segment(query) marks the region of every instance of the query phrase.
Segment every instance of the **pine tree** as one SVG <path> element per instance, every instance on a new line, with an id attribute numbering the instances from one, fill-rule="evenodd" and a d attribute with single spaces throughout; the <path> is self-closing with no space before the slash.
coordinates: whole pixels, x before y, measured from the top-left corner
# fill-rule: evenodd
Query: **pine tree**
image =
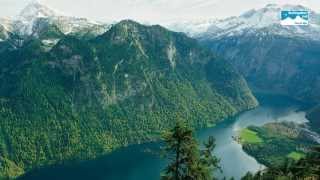
<path id="1" fill-rule="evenodd" d="M 204 175 L 203 179 L 214 179 L 213 175 L 212 171 L 213 172 L 218 169 L 220 170 L 222 169 L 218 166 L 219 160 L 217 157 L 212 154 L 213 151 L 216 145 L 215 144 L 215 139 L 211 136 L 210 136 L 207 142 L 204 143 L 204 150 L 201 150 L 201 159 L 200 164 L 203 169 L 203 171 L 204 172 L 200 173 Z"/>
<path id="2" fill-rule="evenodd" d="M 204 180 L 213 179 L 213 172 L 217 167 L 218 159 L 211 154 L 215 146 L 214 139 L 211 137 L 207 143 L 205 143 L 205 150 L 200 150 L 197 142 L 194 136 L 194 131 L 181 121 L 178 121 L 175 127 L 171 130 L 164 133 L 163 138 L 165 145 L 164 149 L 168 158 L 171 162 L 167 167 L 162 175 L 162 179 L 167 180 Z"/>

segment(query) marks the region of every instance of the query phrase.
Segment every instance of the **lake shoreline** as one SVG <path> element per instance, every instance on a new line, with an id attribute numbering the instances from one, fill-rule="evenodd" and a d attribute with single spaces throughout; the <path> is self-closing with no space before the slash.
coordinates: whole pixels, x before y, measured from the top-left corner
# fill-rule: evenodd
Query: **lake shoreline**
<path id="1" fill-rule="evenodd" d="M 216 156 L 221 159 L 220 164 L 223 170 L 223 174 L 215 174 L 219 177 L 223 177 L 239 179 L 249 171 L 254 173 L 265 168 L 255 158 L 249 155 L 242 149 L 242 145 L 238 143 L 233 139 L 239 130 L 251 125 L 262 125 L 269 122 L 291 118 L 298 121 L 305 120 L 304 116 L 306 112 L 297 112 L 301 104 L 293 102 L 287 98 L 279 97 L 269 98 L 271 97 L 263 97 L 258 99 L 260 100 L 260 106 L 225 119 L 211 128 L 200 129 L 196 133 L 198 141 L 200 144 L 210 136 L 215 136 L 217 145 L 214 152 Z M 131 145 L 116 150 L 106 155 L 94 160 L 83 162 L 79 164 L 60 167 L 50 167 L 27 173 L 24 179 L 30 180 L 51 179 L 47 177 L 52 176 L 62 180 L 71 178 L 79 180 L 86 179 L 100 179 L 117 180 L 121 179 L 128 180 L 134 180 L 138 179 L 145 180 L 158 180 L 161 172 L 164 168 L 167 162 L 155 153 L 146 152 L 146 148 L 156 151 L 160 148 L 161 144 L 159 141 Z"/>

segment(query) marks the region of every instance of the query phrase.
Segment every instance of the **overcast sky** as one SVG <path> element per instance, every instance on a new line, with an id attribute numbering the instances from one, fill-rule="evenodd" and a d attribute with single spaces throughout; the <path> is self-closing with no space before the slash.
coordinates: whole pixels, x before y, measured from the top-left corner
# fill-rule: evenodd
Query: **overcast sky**
<path id="1" fill-rule="evenodd" d="M 140 21 L 157 23 L 181 20 L 192 20 L 212 18 L 221 18 L 234 15 L 238 15 L 247 10 L 254 8 L 260 8 L 270 3 L 283 4 L 301 4 L 320 12 L 320 0 L 40 0 L 40 2 L 67 15 L 86 17 L 90 19 L 102 21 L 109 21 L 125 19 L 132 19 Z M 0 0 L 0 17 L 12 17 L 18 14 L 21 9 L 34 0 Z"/>

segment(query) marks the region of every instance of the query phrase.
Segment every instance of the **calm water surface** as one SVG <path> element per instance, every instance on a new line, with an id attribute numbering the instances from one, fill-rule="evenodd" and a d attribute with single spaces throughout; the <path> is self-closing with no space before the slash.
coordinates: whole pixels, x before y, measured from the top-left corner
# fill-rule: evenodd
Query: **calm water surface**
<path id="1" fill-rule="evenodd" d="M 201 130 L 198 131 L 197 136 L 199 141 L 203 142 L 210 136 L 215 136 L 217 145 L 214 153 L 221 159 L 220 164 L 224 173 L 216 173 L 218 178 L 227 177 L 234 177 L 238 179 L 244 175 L 249 171 L 255 172 L 264 168 L 264 166 L 258 163 L 255 159 L 244 152 L 239 144 L 234 141 L 232 137 L 237 135 L 240 129 L 253 125 L 260 126 L 269 122 L 292 121 L 299 123 L 307 122 L 304 111 L 297 111 L 303 106 L 297 102 L 284 97 L 274 96 L 264 96 L 259 98 L 261 104 L 258 108 L 243 113 L 220 124 L 213 128 Z M 154 153 L 150 153 L 149 150 L 156 153 L 159 149 L 160 143 L 148 143 L 150 144 L 136 145 L 120 149 L 100 159 L 81 163 L 70 166 L 58 166 L 36 170 L 26 175 L 23 179 L 30 179 L 34 180 L 41 179 L 55 179 L 59 180 L 70 179 L 74 179 L 121 180 L 158 180 L 160 172 L 165 166 L 167 162 Z"/>

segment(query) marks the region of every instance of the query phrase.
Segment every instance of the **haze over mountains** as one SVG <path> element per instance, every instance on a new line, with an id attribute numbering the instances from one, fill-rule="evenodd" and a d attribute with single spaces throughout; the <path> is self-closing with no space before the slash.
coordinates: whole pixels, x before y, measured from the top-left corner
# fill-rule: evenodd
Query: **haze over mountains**
<path id="1" fill-rule="evenodd" d="M 215 39 L 221 36 L 240 34 L 247 31 L 254 33 L 254 31 L 268 28 L 269 32 L 274 34 L 290 36 L 294 35 L 300 37 L 319 38 L 320 24 L 320 15 L 308 8 L 300 5 L 283 5 L 269 4 L 261 9 L 253 9 L 248 11 L 237 17 L 236 16 L 223 19 L 213 19 L 209 17 L 205 19 L 197 21 L 196 20 L 188 21 L 179 21 L 172 23 L 163 23 L 164 26 L 174 31 L 186 33 L 195 38 Z M 89 20 L 84 18 L 80 18 L 65 16 L 61 13 L 54 10 L 36 1 L 31 3 L 20 12 L 18 17 L 14 19 L 0 18 L 0 25 L 7 31 L 19 32 L 21 34 L 31 34 L 34 24 L 40 19 L 45 19 L 49 23 L 57 25 L 64 34 L 96 28 L 98 32 L 95 34 L 101 34 L 107 30 L 110 26 L 110 24 L 114 24 L 117 21 L 109 22 L 98 22 Z M 306 27 L 298 26 L 291 27 L 281 26 L 280 21 L 280 10 L 306 10 L 310 11 L 310 26 Z M 147 24 L 154 24 L 152 21 Z"/>
<path id="2" fill-rule="evenodd" d="M 306 7 L 289 5 L 280 7 L 276 5 L 269 5 L 262 9 L 249 11 L 238 17 L 232 17 L 224 20 L 220 20 L 217 24 L 210 27 L 206 32 L 202 33 L 197 36 L 201 43 L 208 47 L 214 52 L 225 58 L 227 60 L 246 77 L 252 88 L 258 91 L 270 92 L 284 94 L 302 100 L 309 102 L 319 102 L 320 98 L 319 88 L 320 90 L 320 63 L 319 59 L 320 55 L 318 50 L 320 46 L 320 15 Z M 289 10 L 287 9 L 298 10 L 309 10 L 310 14 L 310 21 L 308 26 L 284 26 L 280 24 L 280 19 L 279 15 L 282 10 Z"/>
<path id="3" fill-rule="evenodd" d="M 297 36 L 305 38 L 315 38 L 319 39 L 320 25 L 320 15 L 316 12 L 309 8 L 299 5 L 287 5 L 268 4 L 264 8 L 258 9 L 253 9 L 248 11 L 244 13 L 239 16 L 230 17 L 225 19 L 215 19 L 197 22 L 183 23 L 182 24 L 176 23 L 168 26 L 173 30 L 190 34 L 195 38 L 214 39 L 221 37 L 228 36 L 239 35 L 243 33 L 253 33 L 264 30 L 270 33 L 285 36 Z M 282 10 L 305 10 L 309 11 L 310 15 L 310 26 L 305 27 L 301 26 L 282 26 L 280 23 L 280 14 Z"/>

